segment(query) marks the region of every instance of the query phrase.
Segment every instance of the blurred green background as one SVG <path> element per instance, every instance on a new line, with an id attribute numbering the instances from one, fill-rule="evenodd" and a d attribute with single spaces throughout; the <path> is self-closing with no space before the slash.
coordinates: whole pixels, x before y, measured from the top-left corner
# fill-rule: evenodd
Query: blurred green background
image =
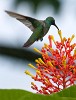
<path id="1" fill-rule="evenodd" d="M 28 16 L 43 20 L 47 17 L 50 16 L 54 17 L 58 26 L 62 31 L 64 36 L 68 37 L 76 33 L 76 27 L 75 29 L 76 23 L 76 19 L 75 21 L 76 15 L 76 0 L 39 0 L 1 0 L 0 3 L 0 88 L 18 88 L 25 89 L 31 91 L 33 90 L 30 87 L 30 83 L 31 79 L 30 77 L 25 75 L 24 72 L 26 69 L 30 70 L 33 74 L 35 73 L 32 69 L 27 66 L 27 64 L 31 62 L 32 63 L 35 65 L 34 60 L 42 56 L 32 50 L 35 47 L 39 49 L 45 44 L 43 43 L 49 43 L 48 39 L 48 35 L 51 34 L 57 39 L 55 40 L 59 40 L 58 33 L 57 35 L 57 30 L 52 26 L 42 42 L 41 41 L 35 42 L 32 46 L 28 48 L 24 48 L 23 45 L 28 39 L 32 33 L 30 30 L 21 23 L 7 15 L 4 11 L 4 10 L 8 10 L 12 11 Z M 72 42 L 76 42 L 75 40 Z"/>

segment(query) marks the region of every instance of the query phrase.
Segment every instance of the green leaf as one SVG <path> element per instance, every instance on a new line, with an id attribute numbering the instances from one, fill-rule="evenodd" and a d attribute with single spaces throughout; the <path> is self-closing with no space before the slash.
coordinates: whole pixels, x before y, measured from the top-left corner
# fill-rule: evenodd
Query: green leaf
<path id="1" fill-rule="evenodd" d="M 70 88 L 65 89 L 57 94 L 60 96 L 63 97 L 69 97 L 76 98 L 76 85 L 73 85 L 75 86 L 71 86 Z"/>
<path id="2" fill-rule="evenodd" d="M 48 96 L 34 93 L 23 90 L 17 89 L 0 89 L 0 100 L 76 100 L 76 86 L 72 86 L 72 87 L 65 89 L 62 91 L 58 93 L 54 93 L 54 94 Z"/>

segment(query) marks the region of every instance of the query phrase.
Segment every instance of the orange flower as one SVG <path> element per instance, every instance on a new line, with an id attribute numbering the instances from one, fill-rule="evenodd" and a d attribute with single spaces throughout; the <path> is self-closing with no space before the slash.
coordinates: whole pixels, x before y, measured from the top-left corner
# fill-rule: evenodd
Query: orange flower
<path id="1" fill-rule="evenodd" d="M 30 73 L 29 75 L 36 81 L 38 81 L 42 83 L 44 85 L 39 89 L 38 90 L 38 86 L 33 83 L 31 84 L 33 89 L 37 91 L 37 93 L 46 94 L 50 94 L 52 93 L 61 91 L 63 89 L 75 84 L 76 78 L 76 61 L 75 63 L 76 57 L 76 43 L 72 44 L 71 43 L 71 42 L 74 37 L 74 35 L 72 35 L 72 37 L 67 39 L 64 37 L 62 37 L 62 33 L 60 29 L 58 32 L 60 39 L 60 41 L 55 41 L 54 36 L 50 35 L 49 34 L 48 40 L 49 38 L 49 46 L 48 44 L 44 44 L 44 45 L 41 50 L 39 50 L 35 48 L 34 49 L 34 50 L 42 55 L 42 58 L 39 58 L 35 60 L 37 67 L 36 67 L 31 64 L 28 65 L 36 70 L 36 74 L 35 76 Z M 54 50 L 52 46 L 52 41 L 53 41 L 56 47 Z M 28 71 L 24 72 L 27 74 L 29 73 L 27 73 Z"/>

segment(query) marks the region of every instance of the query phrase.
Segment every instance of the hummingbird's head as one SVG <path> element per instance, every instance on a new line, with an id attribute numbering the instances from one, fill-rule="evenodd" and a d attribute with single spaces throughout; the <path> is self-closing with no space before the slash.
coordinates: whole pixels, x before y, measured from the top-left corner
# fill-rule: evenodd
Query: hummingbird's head
<path id="1" fill-rule="evenodd" d="M 46 20 L 47 23 L 51 25 L 49 26 L 54 25 L 59 31 L 59 29 L 55 23 L 55 19 L 52 17 L 47 17 Z"/>

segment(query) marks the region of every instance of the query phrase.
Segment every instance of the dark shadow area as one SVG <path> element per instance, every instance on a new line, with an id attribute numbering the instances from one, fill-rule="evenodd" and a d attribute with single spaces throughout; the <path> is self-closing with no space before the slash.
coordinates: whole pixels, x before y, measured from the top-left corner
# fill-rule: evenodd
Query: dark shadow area
<path id="1" fill-rule="evenodd" d="M 25 49 L 21 48 L 17 48 L 5 46 L 1 46 L 0 44 L 0 55 L 5 55 L 9 57 L 15 58 L 23 60 L 30 61 L 34 62 L 35 60 L 36 59 L 42 56 L 30 50 Z"/>

